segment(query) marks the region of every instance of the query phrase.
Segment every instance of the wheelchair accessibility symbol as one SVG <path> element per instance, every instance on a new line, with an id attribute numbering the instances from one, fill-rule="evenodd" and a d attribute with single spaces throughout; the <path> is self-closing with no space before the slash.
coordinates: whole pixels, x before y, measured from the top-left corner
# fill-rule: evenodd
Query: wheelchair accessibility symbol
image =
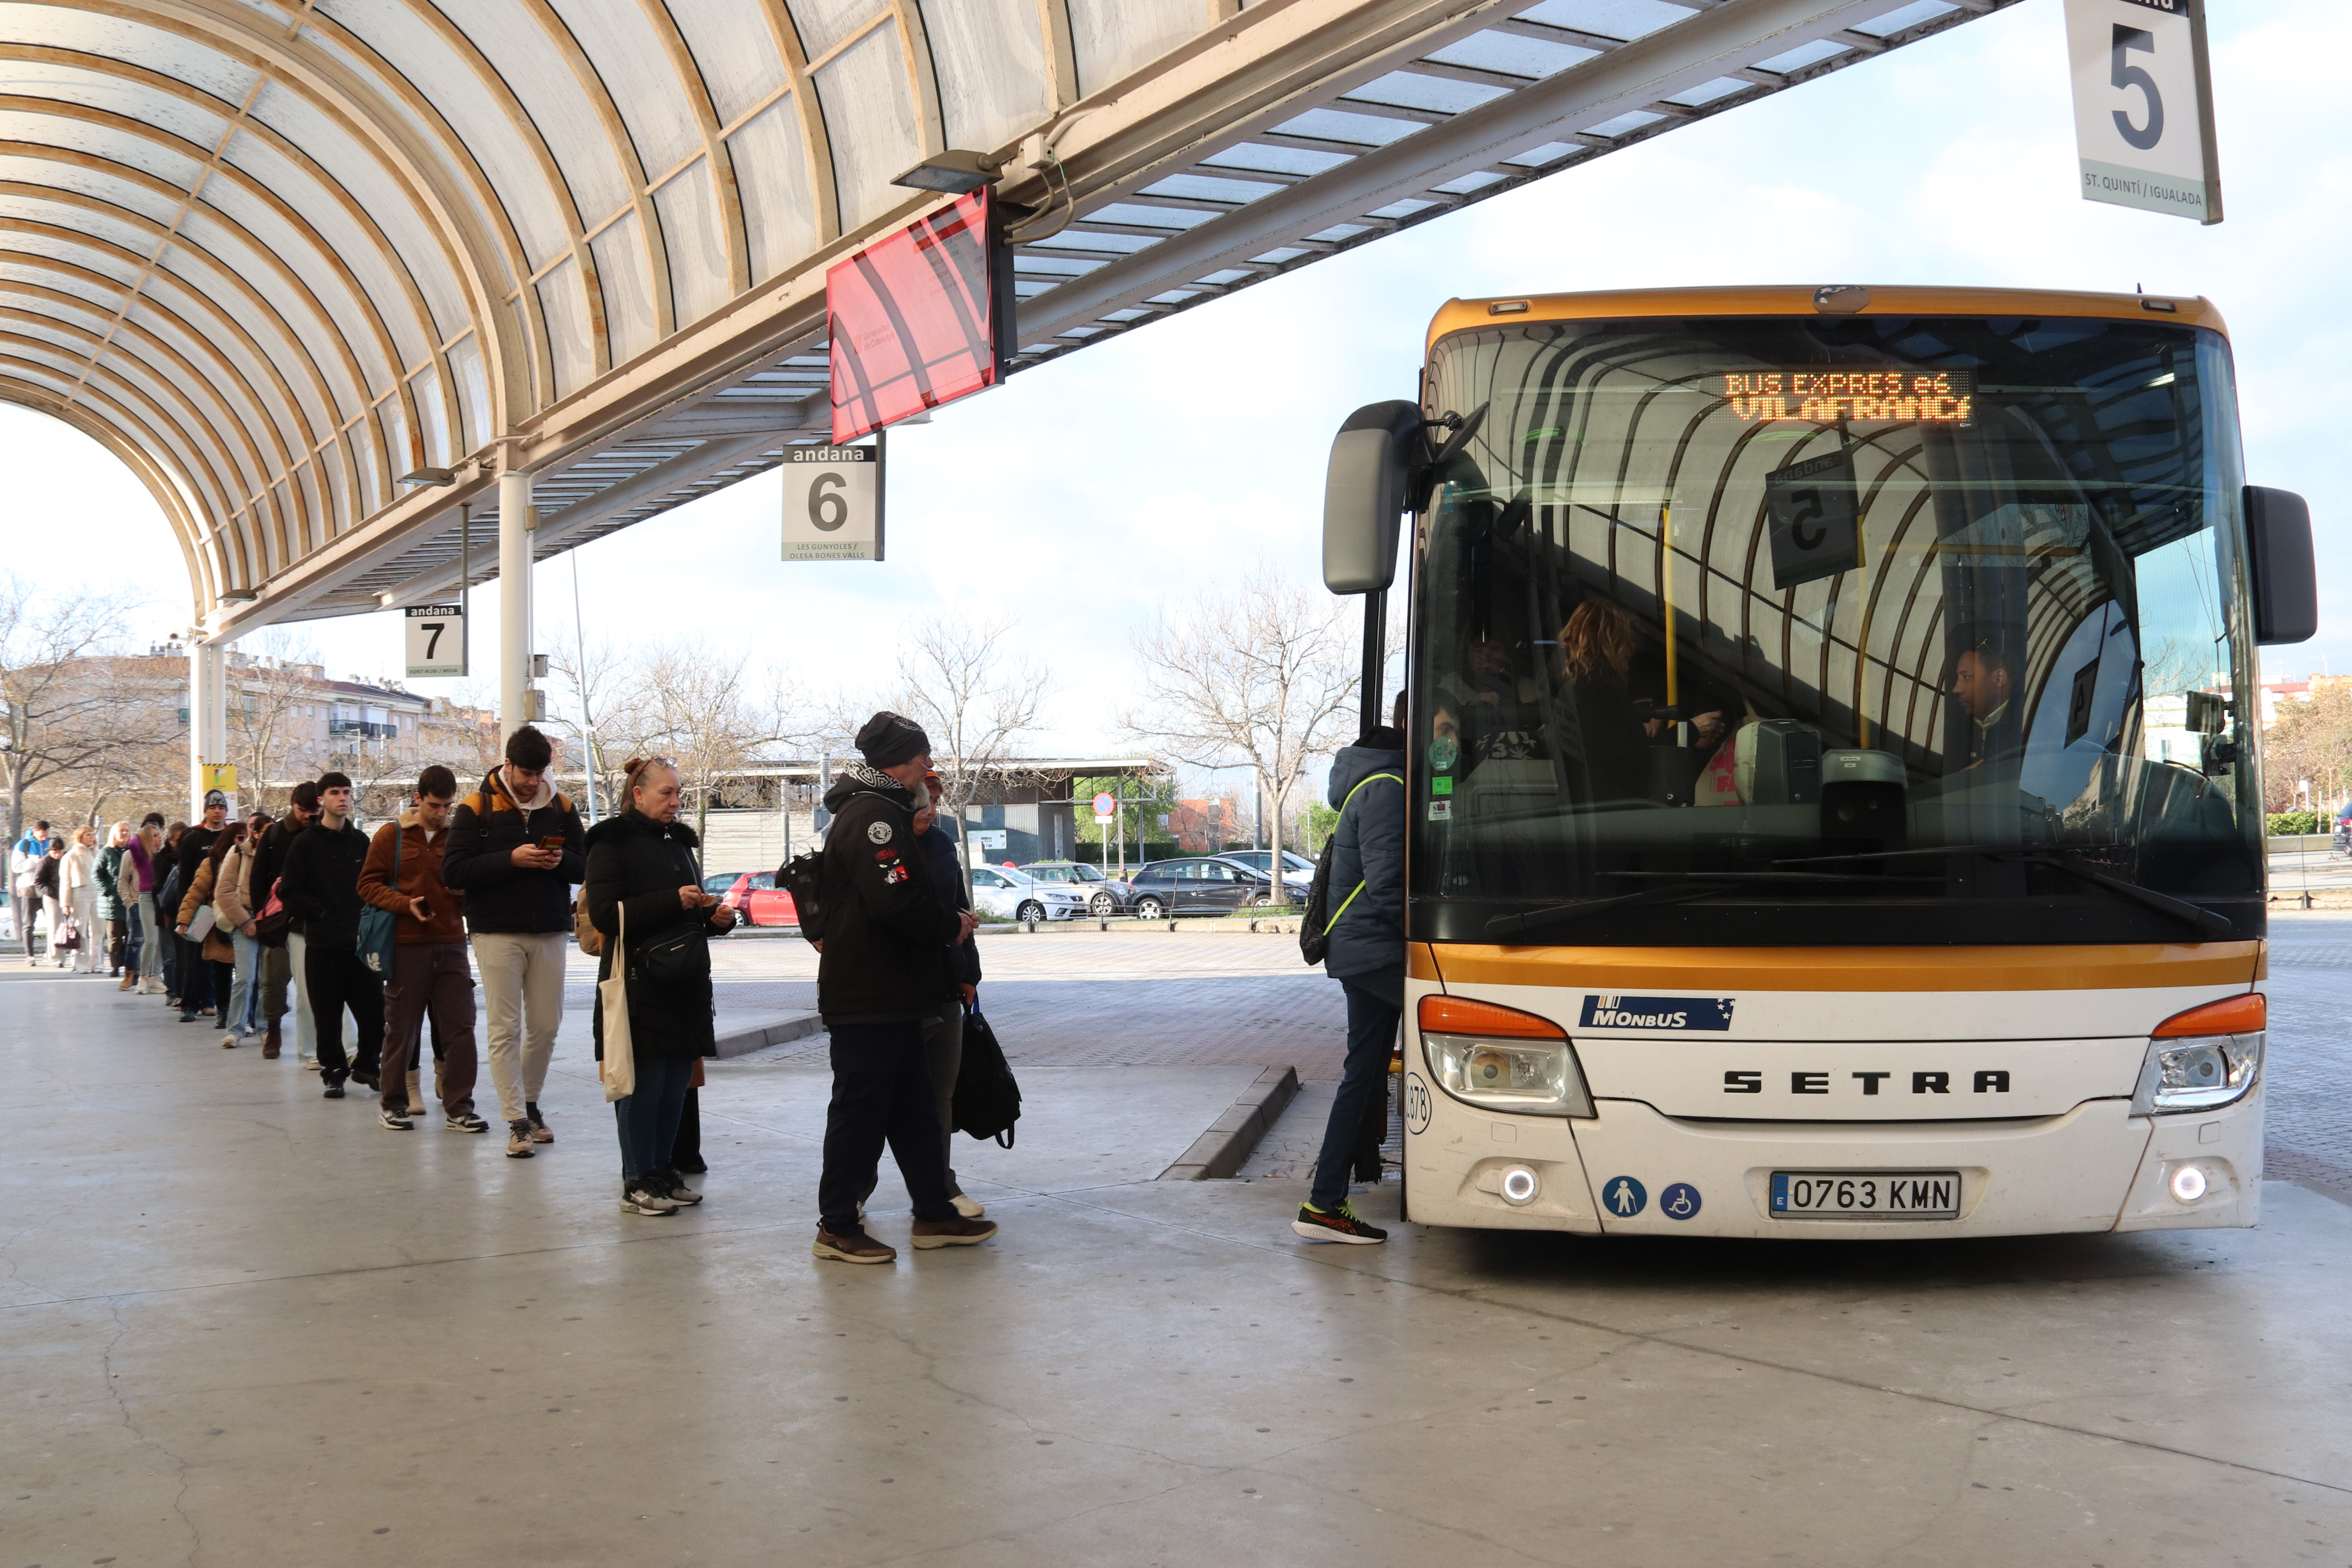
<path id="1" fill-rule="evenodd" d="M 1647 1194 L 1642 1184 L 1629 1176 L 1620 1176 L 1604 1183 L 1602 1192 L 1602 1205 L 1605 1214 L 1612 1217 L 1631 1217 L 1642 1212 L 1647 1205 Z"/>
<path id="2" fill-rule="evenodd" d="M 1700 1211 L 1702 1201 L 1698 1189 L 1687 1184 L 1677 1183 L 1670 1185 L 1662 1192 L 1660 1205 L 1661 1212 L 1670 1218 L 1680 1221 L 1691 1219 Z"/>

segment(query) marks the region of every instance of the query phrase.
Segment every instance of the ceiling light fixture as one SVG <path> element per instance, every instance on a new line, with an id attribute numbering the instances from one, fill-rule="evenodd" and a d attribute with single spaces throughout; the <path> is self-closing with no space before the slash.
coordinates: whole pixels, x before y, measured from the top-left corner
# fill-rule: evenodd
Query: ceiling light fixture
<path id="1" fill-rule="evenodd" d="M 452 469 L 441 468 L 421 467 L 400 477 L 395 482 L 405 485 L 432 486 L 446 486 L 455 483 L 456 476 Z"/>
<path id="2" fill-rule="evenodd" d="M 1010 159 L 961 149 L 950 149 L 930 156 L 890 181 L 892 184 L 908 188 L 957 195 L 969 195 L 992 184 Z"/>

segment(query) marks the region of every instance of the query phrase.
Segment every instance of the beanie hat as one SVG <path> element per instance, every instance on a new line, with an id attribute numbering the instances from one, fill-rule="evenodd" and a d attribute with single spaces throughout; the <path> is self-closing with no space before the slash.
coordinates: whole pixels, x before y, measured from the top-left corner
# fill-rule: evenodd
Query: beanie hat
<path id="1" fill-rule="evenodd" d="M 930 750 L 929 738 L 919 724 L 898 713 L 885 710 L 875 713 L 856 735 L 855 743 L 867 762 L 877 768 L 898 766 Z"/>

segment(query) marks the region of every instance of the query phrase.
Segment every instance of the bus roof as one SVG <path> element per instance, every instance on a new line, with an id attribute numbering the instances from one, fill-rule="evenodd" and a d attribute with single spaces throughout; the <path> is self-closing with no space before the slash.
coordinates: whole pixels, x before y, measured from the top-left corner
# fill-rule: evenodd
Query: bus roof
<path id="1" fill-rule="evenodd" d="M 1859 310 L 1823 310 L 1815 305 L 1816 288 L 1809 285 L 1751 286 L 1641 289 L 1451 300 L 1439 309 L 1430 325 L 1426 345 L 1432 350 L 1446 335 L 1477 327 L 1539 321 L 1681 317 L 1801 316 L 1818 314 L 1934 316 L 2042 316 L 2154 320 L 2208 328 L 2228 335 L 2219 309 L 2203 297 L 2149 296 L 2053 290 L 1923 286 L 1866 286 L 1868 302 Z M 1497 312 L 1493 306 L 1523 305 L 1525 310 Z"/>

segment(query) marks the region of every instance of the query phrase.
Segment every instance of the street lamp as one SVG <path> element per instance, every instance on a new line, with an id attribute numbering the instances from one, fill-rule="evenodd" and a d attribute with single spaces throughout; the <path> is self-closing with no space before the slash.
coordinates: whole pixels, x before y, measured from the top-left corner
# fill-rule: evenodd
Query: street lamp
<path id="1" fill-rule="evenodd" d="M 930 156 L 889 182 L 900 187 L 962 195 L 976 192 L 993 183 L 1010 159 L 961 149 L 950 149 Z"/>
<path id="2" fill-rule="evenodd" d="M 404 485 L 437 487 L 452 485 L 456 482 L 456 476 L 453 470 L 444 468 L 421 467 L 399 478 L 395 482 Z"/>

